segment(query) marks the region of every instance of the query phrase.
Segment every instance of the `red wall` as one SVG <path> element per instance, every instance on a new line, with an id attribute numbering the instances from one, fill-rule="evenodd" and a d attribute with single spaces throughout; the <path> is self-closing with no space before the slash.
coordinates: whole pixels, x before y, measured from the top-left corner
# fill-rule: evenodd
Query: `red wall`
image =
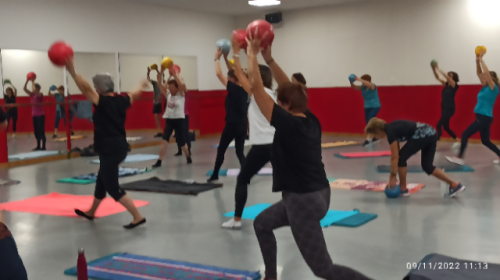
<path id="1" fill-rule="evenodd" d="M 320 119 L 324 132 L 347 133 L 362 134 L 365 126 L 363 100 L 360 93 L 349 88 L 308 88 L 309 108 Z M 379 117 L 387 121 L 399 119 L 406 119 L 428 123 L 435 126 L 440 117 L 441 86 L 400 86 L 384 87 L 380 86 L 378 91 L 382 105 Z M 225 114 L 224 103 L 226 93 L 224 89 L 214 91 L 189 91 L 187 95 L 187 107 L 190 117 L 190 128 L 200 131 L 201 135 L 217 134 L 223 131 Z M 476 103 L 476 96 L 480 89 L 479 85 L 462 85 L 457 93 L 456 100 L 456 112 L 451 122 L 451 127 L 459 136 L 474 120 L 474 107 Z M 126 129 L 155 129 L 156 127 L 152 110 L 152 93 L 144 93 L 142 97 L 147 100 L 136 101 L 128 111 L 126 125 Z M 33 132 L 30 107 L 19 107 L 18 132 Z M 53 131 L 55 116 L 55 105 L 50 105 L 45 107 L 46 117 L 46 131 Z M 74 130 L 92 130 L 94 125 L 87 120 L 75 119 Z M 492 126 L 491 139 L 500 140 L 500 125 L 495 121 Z M 18 103 L 29 103 L 29 97 L 18 97 Z M 500 116 L 500 105 L 496 104 L 494 114 L 496 116 Z M 55 102 L 54 98 L 45 97 L 44 102 Z M 73 99 L 85 99 L 80 95 L 71 97 Z M 64 131 L 64 126 L 61 120 L 59 130 Z M 473 138 L 480 138 L 476 134 Z"/>

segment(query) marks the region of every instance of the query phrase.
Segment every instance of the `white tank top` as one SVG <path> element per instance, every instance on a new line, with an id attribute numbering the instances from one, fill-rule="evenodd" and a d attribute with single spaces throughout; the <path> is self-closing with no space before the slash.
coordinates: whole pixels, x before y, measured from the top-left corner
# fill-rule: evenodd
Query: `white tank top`
<path id="1" fill-rule="evenodd" d="M 163 116 L 163 118 L 168 119 L 180 119 L 185 118 L 185 114 L 184 110 L 185 104 L 185 96 L 181 96 L 180 92 L 178 93 L 174 96 L 172 96 L 170 92 L 168 92 L 167 99 L 167 104 L 165 112 Z"/>
<path id="2" fill-rule="evenodd" d="M 250 104 L 248 109 L 249 127 L 249 140 L 251 144 L 256 145 L 272 144 L 274 139 L 275 128 L 270 125 L 269 121 L 265 118 L 257 104 L 253 95 L 251 97 Z M 276 95 L 271 89 L 265 88 L 266 93 L 276 102 Z"/>

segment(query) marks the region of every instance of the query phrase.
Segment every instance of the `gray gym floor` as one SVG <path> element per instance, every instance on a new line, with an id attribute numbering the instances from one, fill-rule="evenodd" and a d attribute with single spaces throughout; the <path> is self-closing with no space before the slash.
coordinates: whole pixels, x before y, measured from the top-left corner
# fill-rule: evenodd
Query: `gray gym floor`
<path id="1" fill-rule="evenodd" d="M 477 170 L 473 173 L 450 173 L 469 188 L 456 199 L 446 199 L 438 181 L 423 174 L 408 174 L 409 183 L 425 183 L 426 187 L 418 193 L 408 198 L 388 200 L 383 193 L 340 190 L 332 190 L 331 209 L 346 210 L 357 208 L 362 211 L 378 214 L 378 219 L 358 228 L 329 227 L 323 230 L 333 262 L 354 268 L 377 280 L 401 280 L 407 272 L 407 262 L 417 262 L 429 253 L 439 253 L 463 259 L 500 263 L 500 183 L 500 166 L 493 166 L 494 154 L 481 145 L 472 143 L 466 154 L 466 162 Z M 223 188 L 203 193 L 196 197 L 188 196 L 131 192 L 132 198 L 146 200 L 151 204 L 139 209 L 148 221 L 146 225 L 131 231 L 123 230 L 122 225 L 131 222 L 131 216 L 126 212 L 90 222 L 82 219 L 48 216 L 26 213 L 4 212 L 5 219 L 15 238 L 30 278 L 40 280 L 72 279 L 63 275 L 63 270 L 76 264 L 77 248 L 85 248 L 87 261 L 117 252 L 124 252 L 245 270 L 259 270 L 264 266 L 251 221 L 244 221 L 244 228 L 240 231 L 223 230 L 220 226 L 226 220 L 221 214 L 234 210 L 235 178 L 222 178 Z M 57 179 L 97 171 L 98 166 L 87 163 L 88 157 L 3 170 L 0 177 L 21 180 L 21 184 L 9 187 L 0 187 L 0 202 L 14 201 L 53 192 L 87 195 L 93 195 L 94 185 L 71 185 L 55 183 Z M 172 157 L 177 150 L 175 144 L 170 144 L 168 153 L 161 168 L 147 174 L 121 179 L 123 183 L 156 176 L 166 179 L 185 179 L 206 180 L 205 172 L 213 168 L 216 151 L 212 146 L 218 142 L 218 137 L 195 141 L 192 148 L 194 165 L 186 166 L 184 158 Z M 328 177 L 354 179 L 387 180 L 388 174 L 379 174 L 374 170 L 377 164 L 389 164 L 389 158 L 359 159 L 337 159 L 333 153 L 365 150 L 359 146 L 324 150 L 323 157 Z M 298 251 L 289 228 L 283 228 L 276 231 L 278 243 L 278 263 L 282 280 L 316 279 Z M 271 177 L 254 177 L 250 186 L 247 205 L 277 202 L 281 196 L 271 192 Z M 451 143 L 439 143 L 435 163 L 445 163 L 444 155 L 452 155 Z M 228 150 L 223 168 L 239 168 L 233 148 Z M 157 147 L 132 150 L 132 153 L 158 153 Z M 372 146 L 373 150 L 387 150 L 386 141 Z M 151 161 L 126 165 L 136 167 L 151 166 Z M 338 137 L 324 137 L 323 142 L 347 139 Z M 418 154 L 408 163 L 419 164 Z"/>

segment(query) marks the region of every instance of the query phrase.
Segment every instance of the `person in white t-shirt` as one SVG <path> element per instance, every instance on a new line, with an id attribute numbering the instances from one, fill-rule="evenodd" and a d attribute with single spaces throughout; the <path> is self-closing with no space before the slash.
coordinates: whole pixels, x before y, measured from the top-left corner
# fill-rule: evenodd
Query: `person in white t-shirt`
<path id="1" fill-rule="evenodd" d="M 173 80 L 169 80 L 164 84 L 158 83 L 160 89 L 166 98 L 167 104 L 163 117 L 166 121 L 158 161 L 151 167 L 156 168 L 161 166 L 162 160 L 167 150 L 170 137 L 175 130 L 177 142 L 182 148 L 182 150 L 186 156 L 188 165 L 192 163 L 191 155 L 188 149 L 187 140 L 187 135 L 184 131 L 185 125 L 185 113 L 184 109 L 185 105 L 185 100 L 186 86 L 183 80 L 177 71 L 173 70 L 172 71 Z M 165 69 L 163 69 L 158 75 L 158 81 L 161 81 Z"/>
<path id="2" fill-rule="evenodd" d="M 235 197 L 236 203 L 236 208 L 234 218 L 222 224 L 222 228 L 235 229 L 241 229 L 241 218 L 245 204 L 247 199 L 248 185 L 252 177 L 257 174 L 263 166 L 270 162 L 271 156 L 271 148 L 274 138 L 275 128 L 271 126 L 269 122 L 264 116 L 255 101 L 253 95 L 249 93 L 250 97 L 250 104 L 248 109 L 249 129 L 249 140 L 252 146 L 249 152 L 238 176 L 237 181 Z M 272 89 L 273 83 L 273 79 L 271 71 L 266 65 L 259 65 L 259 68 L 265 89 L 266 93 L 276 102 L 276 94 Z M 233 40 L 233 49 L 235 65 L 234 70 L 238 81 L 243 84 L 250 84 L 247 77 L 243 72 L 239 58 L 240 47 L 238 43 Z"/>

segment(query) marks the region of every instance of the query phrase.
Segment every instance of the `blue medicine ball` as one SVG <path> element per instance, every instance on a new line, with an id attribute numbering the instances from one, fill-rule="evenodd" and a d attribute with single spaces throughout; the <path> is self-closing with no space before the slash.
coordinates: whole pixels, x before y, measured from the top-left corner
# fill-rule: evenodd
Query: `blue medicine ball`
<path id="1" fill-rule="evenodd" d="M 54 85 L 52 85 L 50 88 L 51 91 L 54 91 L 58 88 Z"/>
<path id="2" fill-rule="evenodd" d="M 349 76 L 349 80 L 351 83 L 355 82 L 356 75 L 354 74 L 353 74 Z"/>
<path id="3" fill-rule="evenodd" d="M 392 189 L 386 186 L 385 193 L 387 197 L 388 198 L 397 198 L 399 197 L 401 193 L 401 189 L 399 185 L 398 185 L 394 188 Z"/>
<path id="4" fill-rule="evenodd" d="M 222 49 L 222 53 L 226 55 L 227 54 L 230 52 L 231 48 L 231 42 L 227 39 L 219 39 L 216 44 L 218 48 L 220 48 Z"/>

